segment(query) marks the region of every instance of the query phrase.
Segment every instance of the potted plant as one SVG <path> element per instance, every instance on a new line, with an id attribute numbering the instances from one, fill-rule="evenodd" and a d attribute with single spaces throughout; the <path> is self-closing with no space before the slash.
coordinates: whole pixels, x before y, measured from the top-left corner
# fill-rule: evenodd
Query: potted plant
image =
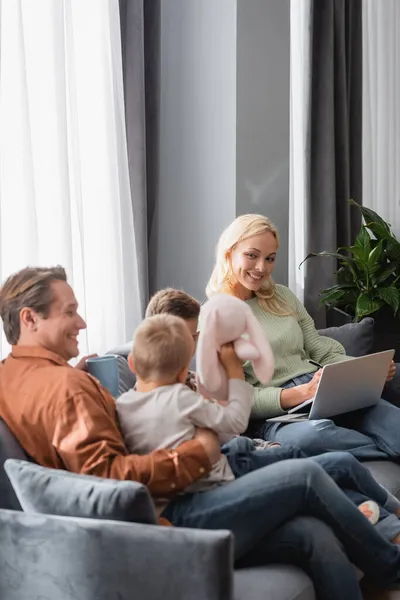
<path id="1" fill-rule="evenodd" d="M 310 253 L 303 262 L 312 257 L 333 257 L 337 259 L 338 265 L 335 285 L 321 291 L 321 302 L 327 306 L 328 325 L 337 325 L 352 321 L 358 321 L 367 316 L 371 316 L 375 319 L 374 336 L 374 351 L 395 348 L 398 359 L 400 355 L 400 243 L 392 232 L 389 224 L 371 209 L 359 205 L 353 200 L 348 201 L 359 208 L 363 218 L 363 223 L 353 245 L 338 248 L 336 252 L 328 252 Z"/>

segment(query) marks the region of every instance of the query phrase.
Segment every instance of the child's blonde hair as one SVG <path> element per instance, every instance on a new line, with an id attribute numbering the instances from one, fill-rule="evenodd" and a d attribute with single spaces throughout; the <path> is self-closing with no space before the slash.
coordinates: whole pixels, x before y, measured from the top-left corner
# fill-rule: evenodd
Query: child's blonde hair
<path id="1" fill-rule="evenodd" d="M 216 293 L 223 293 L 234 294 L 236 282 L 232 269 L 231 262 L 231 254 L 237 244 L 246 239 L 255 236 L 268 232 L 274 236 L 279 248 L 279 238 L 277 228 L 267 217 L 257 214 L 246 214 L 238 217 L 223 231 L 219 239 L 216 250 L 216 262 L 211 276 L 206 288 L 206 294 L 209 297 Z M 277 315 L 287 315 L 291 314 L 289 307 L 280 299 L 276 296 L 276 287 L 272 278 L 267 278 L 259 290 L 255 294 L 262 309 Z"/>
<path id="2" fill-rule="evenodd" d="M 193 353 L 193 340 L 185 323 L 181 318 L 167 314 L 163 314 L 146 318 L 137 329 L 134 335 L 133 347 L 131 354 L 132 360 L 137 376 L 144 381 L 163 381 L 168 380 L 172 382 L 183 369 L 189 366 Z"/>

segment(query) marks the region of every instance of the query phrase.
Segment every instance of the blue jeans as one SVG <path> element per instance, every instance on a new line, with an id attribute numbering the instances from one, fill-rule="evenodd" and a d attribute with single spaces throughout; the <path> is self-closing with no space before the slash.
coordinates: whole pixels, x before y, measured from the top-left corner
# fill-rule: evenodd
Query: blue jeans
<path id="1" fill-rule="evenodd" d="M 373 579 L 386 583 L 397 579 L 400 571 L 400 550 L 381 536 L 317 463 L 306 459 L 294 459 L 261 468 L 231 482 L 208 491 L 179 496 L 169 504 L 162 514 L 176 526 L 206 529 L 227 529 L 232 531 L 235 537 L 235 558 L 243 564 L 248 560 L 289 562 L 297 564 L 306 570 L 312 578 L 318 597 L 327 600 L 350 600 L 361 599 L 355 573 L 349 562 L 349 558 Z M 305 518 L 295 519 L 301 515 L 308 515 L 318 518 L 318 527 Z M 335 541 L 331 531 L 323 525 L 329 526 L 343 545 L 348 556 Z"/>
<path id="2" fill-rule="evenodd" d="M 377 483 L 367 468 L 362 465 L 354 456 L 346 452 L 331 452 L 309 458 L 319 464 L 324 469 L 356 506 L 370 499 L 376 501 L 380 508 L 380 518 L 375 528 L 387 539 L 391 541 L 400 533 L 400 519 L 393 513 L 400 508 L 400 501 Z M 265 450 L 256 450 L 249 439 L 245 437 L 236 437 L 222 447 L 222 451 L 226 456 L 235 477 L 240 477 L 252 471 L 274 463 L 293 458 L 301 458 L 306 456 L 301 449 L 293 446 L 272 447 Z"/>
<path id="3" fill-rule="evenodd" d="M 336 416 L 331 419 L 311 420 L 298 423 L 263 423 L 256 435 L 266 440 L 275 441 L 284 445 L 293 444 L 301 448 L 308 457 L 330 451 L 348 451 L 360 460 L 369 460 L 393 458 L 400 458 L 400 409 L 393 405 L 381 399 L 376 406 Z M 283 388 L 293 387 L 310 381 L 314 374 L 307 374 L 295 378 L 286 383 Z"/>

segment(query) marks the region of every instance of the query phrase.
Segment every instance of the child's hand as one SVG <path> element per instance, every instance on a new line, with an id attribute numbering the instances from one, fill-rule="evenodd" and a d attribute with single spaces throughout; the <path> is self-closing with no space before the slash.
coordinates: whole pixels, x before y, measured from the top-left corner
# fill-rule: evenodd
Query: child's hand
<path id="1" fill-rule="evenodd" d="M 244 379 L 244 374 L 242 364 L 237 356 L 232 342 L 222 345 L 219 354 L 219 358 L 221 363 L 223 367 L 226 372 L 228 379 Z"/>

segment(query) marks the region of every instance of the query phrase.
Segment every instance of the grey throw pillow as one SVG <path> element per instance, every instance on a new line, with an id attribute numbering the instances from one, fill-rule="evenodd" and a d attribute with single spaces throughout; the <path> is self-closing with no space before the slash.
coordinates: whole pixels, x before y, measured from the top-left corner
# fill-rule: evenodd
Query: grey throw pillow
<path id="1" fill-rule="evenodd" d="M 374 319 L 366 316 L 360 323 L 352 323 L 346 324 L 340 327 L 331 327 L 326 329 L 322 329 L 318 331 L 321 336 L 329 337 L 335 339 L 344 346 L 347 355 L 355 357 L 362 356 L 368 354 L 372 351 L 373 341 Z"/>
<path id="2" fill-rule="evenodd" d="M 156 514 L 153 502 L 145 487 L 138 483 L 130 481 L 121 481 L 85 475 L 80 475 L 62 470 L 45 468 L 36 464 L 16 459 L 9 459 L 5 462 L 4 467 L 23 510 L 29 512 L 66 516 L 113 520 L 146 523 L 152 524 L 156 523 Z"/>
<path id="3" fill-rule="evenodd" d="M 126 359 L 130 353 L 132 349 L 133 341 L 130 341 L 126 343 L 113 348 L 112 350 L 107 351 L 106 355 L 107 354 L 113 354 L 122 356 Z"/>

